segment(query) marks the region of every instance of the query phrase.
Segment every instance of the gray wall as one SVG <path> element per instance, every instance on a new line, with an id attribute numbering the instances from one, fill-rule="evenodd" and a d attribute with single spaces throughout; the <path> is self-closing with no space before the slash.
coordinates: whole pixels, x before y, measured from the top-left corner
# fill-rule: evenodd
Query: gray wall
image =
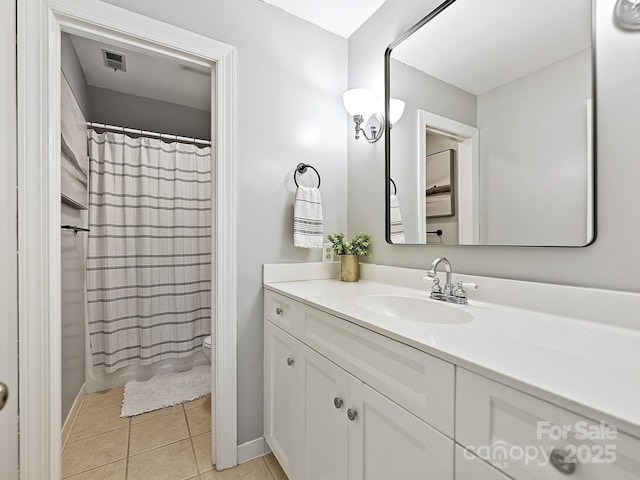
<path id="1" fill-rule="evenodd" d="M 111 125 L 127 127 L 131 128 L 209 140 L 211 136 L 211 116 L 209 112 L 171 103 L 114 91 L 93 86 L 89 86 L 89 96 L 93 114 L 90 118 L 91 121 Z"/>
<path id="2" fill-rule="evenodd" d="M 587 180 L 588 168 L 587 156 L 586 101 L 592 97 L 591 84 L 591 51 L 588 49 L 478 96 L 478 127 L 481 132 L 479 146 L 480 182 L 480 242 L 486 244 L 556 245 L 582 245 L 586 243 Z M 544 141 L 540 141 L 539 134 L 544 135 Z"/>
<path id="3" fill-rule="evenodd" d="M 443 255 L 451 260 L 455 271 L 488 276 L 640 292 L 638 242 L 640 238 L 640 214 L 636 208 L 640 175 L 637 112 L 640 108 L 640 91 L 637 86 L 640 69 L 640 35 L 619 30 L 612 24 L 612 11 L 616 0 L 597 0 L 597 127 L 598 239 L 593 245 L 583 248 L 552 248 L 453 246 L 391 246 L 384 243 L 384 145 L 382 141 L 373 145 L 348 137 L 349 162 L 348 221 L 350 232 L 364 231 L 374 235 L 373 256 L 365 260 L 377 263 L 426 269 L 435 257 Z M 441 0 L 388 0 L 349 40 L 349 85 L 371 87 L 383 92 L 383 52 L 390 42 L 439 4 Z"/>
<path id="4" fill-rule="evenodd" d="M 75 399 L 85 381 L 85 285 L 86 263 L 86 233 L 79 233 L 76 237 L 71 231 L 61 231 L 61 260 L 62 276 L 61 280 L 62 302 L 62 336 L 61 340 L 62 362 L 61 380 L 62 396 L 62 423 L 66 420 Z M 76 99 L 85 117 L 91 113 L 86 81 L 71 41 L 68 35 L 63 33 L 62 38 L 62 72 L 69 83 Z M 86 226 L 88 222 L 87 210 L 77 210 L 62 202 L 61 207 L 61 224 Z"/>
<path id="5" fill-rule="evenodd" d="M 85 347 L 86 343 L 85 332 L 86 324 L 85 320 L 86 262 L 86 249 L 87 233 L 79 233 L 75 236 L 72 231 L 62 230 L 61 239 L 62 259 L 61 263 L 62 319 L 62 375 L 61 379 L 62 391 L 62 423 L 66 420 L 75 399 L 85 381 L 85 370 L 86 366 Z M 79 210 L 62 203 L 61 208 L 61 224 L 87 226 L 87 210 Z"/>
<path id="6" fill-rule="evenodd" d="M 69 84 L 79 106 L 83 114 L 87 120 L 91 120 L 92 112 L 90 98 L 86 79 L 69 34 L 64 31 L 61 36 L 61 59 L 62 71 Z"/>
<path id="7" fill-rule="evenodd" d="M 322 176 L 322 191 L 325 234 L 346 229 L 346 148 L 347 116 L 340 97 L 347 86 L 347 41 L 258 0 L 189 0 L 182 2 L 167 0 L 108 0 L 111 3 L 238 47 L 238 113 L 237 117 L 238 173 L 238 423 L 238 442 L 243 443 L 259 437 L 263 434 L 262 400 L 263 396 L 263 317 L 262 264 L 272 262 L 320 261 L 321 251 L 294 248 L 292 240 L 293 172 L 297 163 L 303 161 L 316 167 Z"/>

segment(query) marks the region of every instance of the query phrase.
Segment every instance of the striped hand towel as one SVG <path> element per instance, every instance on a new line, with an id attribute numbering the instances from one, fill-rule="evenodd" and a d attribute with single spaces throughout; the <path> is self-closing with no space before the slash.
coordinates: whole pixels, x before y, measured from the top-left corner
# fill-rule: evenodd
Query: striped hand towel
<path id="1" fill-rule="evenodd" d="M 391 234 L 391 241 L 395 244 L 405 244 L 405 237 L 403 229 L 403 225 L 398 199 L 396 195 L 390 195 L 390 212 Z"/>
<path id="2" fill-rule="evenodd" d="M 322 206 L 320 192 L 318 188 L 299 186 L 296 192 L 296 196 L 294 206 L 294 246 L 304 248 L 322 248 L 323 244 L 323 225 Z"/>

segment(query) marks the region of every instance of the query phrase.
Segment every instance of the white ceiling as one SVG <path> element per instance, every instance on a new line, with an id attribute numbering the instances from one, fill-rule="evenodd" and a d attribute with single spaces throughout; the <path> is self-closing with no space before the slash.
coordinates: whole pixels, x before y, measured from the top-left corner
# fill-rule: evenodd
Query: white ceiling
<path id="1" fill-rule="evenodd" d="M 262 0 L 268 3 L 280 8 L 291 14 L 306 20 L 340 36 L 347 38 L 359 27 L 383 4 L 385 0 L 269 0 Z"/>
<path id="2" fill-rule="evenodd" d="M 589 47 L 591 42 L 591 0 L 584 0 L 458 0 L 392 51 L 392 57 L 473 94 L 478 95 L 549 65 Z"/>
<path id="3" fill-rule="evenodd" d="M 211 111 L 211 81 L 210 74 L 203 66 L 198 69 L 204 73 L 196 73 L 182 68 L 183 63 L 161 56 L 150 55 L 85 38 L 71 35 L 72 41 L 87 81 L 88 85 L 185 106 L 206 111 Z M 103 49 L 126 55 L 126 72 L 114 70 L 104 65 L 102 54 Z"/>

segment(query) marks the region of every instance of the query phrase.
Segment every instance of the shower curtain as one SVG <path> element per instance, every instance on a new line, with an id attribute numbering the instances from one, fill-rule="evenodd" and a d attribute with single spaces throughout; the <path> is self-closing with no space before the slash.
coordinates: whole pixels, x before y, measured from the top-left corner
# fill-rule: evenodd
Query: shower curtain
<path id="1" fill-rule="evenodd" d="M 133 138 L 121 133 L 106 132 L 101 133 L 88 129 L 88 141 L 90 161 L 89 190 L 89 212 L 90 228 L 87 263 L 87 296 L 90 340 L 94 369 L 110 372 L 132 364 L 150 364 L 164 359 L 188 357 L 201 347 L 204 337 L 210 334 L 211 298 L 211 181 L 211 147 L 199 148 L 195 144 L 167 143 L 159 139 L 143 137 Z"/>

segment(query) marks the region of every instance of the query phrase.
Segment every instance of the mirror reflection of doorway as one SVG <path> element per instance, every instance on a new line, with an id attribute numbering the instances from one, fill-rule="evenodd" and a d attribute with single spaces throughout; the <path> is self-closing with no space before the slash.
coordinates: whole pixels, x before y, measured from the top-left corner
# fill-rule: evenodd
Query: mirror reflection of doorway
<path id="1" fill-rule="evenodd" d="M 478 197 L 478 129 L 426 111 L 419 110 L 418 127 L 424 134 L 420 136 L 418 148 L 417 170 L 419 202 L 418 217 L 418 243 L 436 243 L 477 244 L 479 236 L 478 221 L 479 210 Z M 438 167 L 427 168 L 428 159 L 436 159 Z M 434 168 L 442 172 L 431 179 Z"/>

